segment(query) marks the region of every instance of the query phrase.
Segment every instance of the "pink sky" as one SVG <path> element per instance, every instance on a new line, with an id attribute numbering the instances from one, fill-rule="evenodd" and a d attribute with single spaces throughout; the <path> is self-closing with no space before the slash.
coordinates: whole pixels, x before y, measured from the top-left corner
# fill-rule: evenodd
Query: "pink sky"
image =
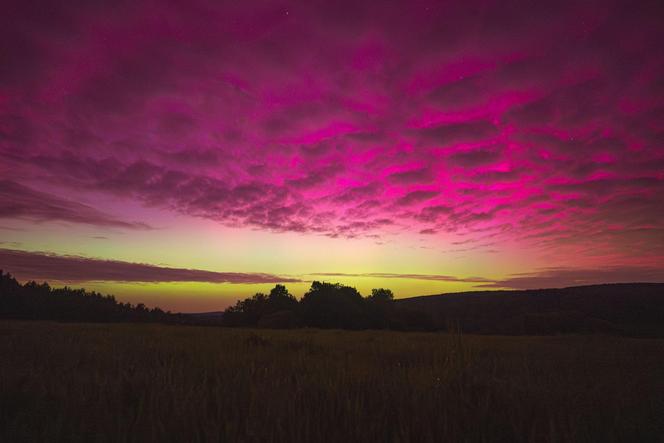
<path id="1" fill-rule="evenodd" d="M 371 284 L 397 288 L 398 297 L 481 287 L 540 287 L 611 281 L 664 281 L 664 26 L 659 2 L 418 2 L 167 2 L 11 2 L 3 7 L 0 29 L 0 266 L 22 278 L 57 280 L 100 288 L 135 301 L 147 297 L 151 303 L 184 309 L 223 307 L 239 296 L 264 288 L 266 279 L 225 281 L 229 274 L 272 276 L 268 280 L 302 281 L 299 291 L 313 278 L 344 281 L 366 290 Z M 179 297 L 177 282 L 210 284 Z M 112 260 L 115 274 L 97 272 Z"/>

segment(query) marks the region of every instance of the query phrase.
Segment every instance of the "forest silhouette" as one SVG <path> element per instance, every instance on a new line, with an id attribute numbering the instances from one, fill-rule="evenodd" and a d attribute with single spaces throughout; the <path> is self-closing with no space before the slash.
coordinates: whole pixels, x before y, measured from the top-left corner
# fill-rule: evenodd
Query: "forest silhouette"
<path id="1" fill-rule="evenodd" d="M 282 285 L 276 285 L 268 294 L 258 293 L 251 297 L 237 302 L 235 306 L 228 308 L 224 314 L 223 321 L 225 325 L 274 328 L 313 327 L 317 328 L 358 329 L 394 329 L 399 330 L 430 329 L 431 325 L 427 316 L 418 311 L 400 307 L 395 301 L 391 290 L 383 288 L 373 289 L 369 296 L 363 297 L 355 288 L 336 283 L 314 281 L 309 289 L 299 301 Z"/>
<path id="2" fill-rule="evenodd" d="M 113 295 L 103 295 L 94 291 L 88 291 L 84 289 L 60 288 L 53 288 L 46 282 L 40 283 L 31 280 L 22 285 L 10 274 L 0 270 L 0 317 L 5 318 L 27 320 L 49 320 L 69 322 L 166 322 L 175 320 L 177 315 L 166 312 L 157 307 L 150 309 L 141 303 L 134 305 L 117 301 Z"/>
<path id="3" fill-rule="evenodd" d="M 648 283 L 612 284 L 536 290 L 473 292 L 395 299 L 391 289 L 375 288 L 364 298 L 356 288 L 336 283 L 313 281 L 308 291 L 298 301 L 284 285 L 278 284 L 268 293 L 257 293 L 228 308 L 222 313 L 183 314 L 165 311 L 157 307 L 151 309 L 140 303 L 134 305 L 117 301 L 114 296 L 81 289 L 53 288 L 47 283 L 28 282 L 21 284 L 11 274 L 0 271 L 0 318 L 27 320 L 47 320 L 67 322 L 142 322 L 278 329 L 287 329 L 304 327 L 327 329 L 383 329 L 421 331 L 446 330 L 482 334 L 527 335 L 548 335 L 564 333 L 598 333 L 618 335 L 664 337 L 664 284 Z"/>
<path id="4" fill-rule="evenodd" d="M 11 274 L 0 271 L 0 318 L 28 320 L 49 320 L 69 322 L 152 322 L 186 324 L 276 328 L 311 327 L 349 329 L 424 329 L 428 324 L 424 317 L 416 312 L 397 308 L 392 293 L 389 289 L 374 289 L 366 299 L 354 288 L 337 284 L 314 282 L 299 302 L 283 285 L 278 284 L 268 294 L 258 293 L 229 307 L 222 315 L 172 313 L 156 307 L 151 309 L 140 303 L 135 305 L 120 302 L 113 296 L 69 287 L 53 288 L 49 284 L 32 281 L 21 284 Z"/>

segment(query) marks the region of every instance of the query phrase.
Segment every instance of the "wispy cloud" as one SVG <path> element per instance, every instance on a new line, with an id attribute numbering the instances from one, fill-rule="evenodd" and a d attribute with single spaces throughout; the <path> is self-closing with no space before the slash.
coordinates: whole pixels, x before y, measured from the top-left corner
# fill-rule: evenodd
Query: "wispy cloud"
<path id="1" fill-rule="evenodd" d="M 40 280 L 75 283 L 100 281 L 119 282 L 197 282 L 243 284 L 293 283 L 303 283 L 312 280 L 264 273 L 250 273 L 220 272 L 194 269 L 174 268 L 149 264 L 29 251 L 0 248 L 0 269 L 10 272 L 22 280 Z M 392 273 L 357 273 L 321 272 L 306 274 L 314 278 L 360 278 L 420 280 L 441 282 L 468 283 L 477 288 L 516 289 L 531 289 L 609 283 L 642 282 L 664 282 L 664 267 L 618 266 L 611 266 L 603 268 L 547 268 L 531 273 L 514 274 L 502 279 L 494 279 L 474 276 L 464 277 L 440 274 Z"/>
<path id="2" fill-rule="evenodd" d="M 102 227 L 113 228 L 136 229 L 143 230 L 152 228 L 146 224 L 142 223 L 125 221 L 83 204 L 58 197 L 48 193 L 35 190 L 15 182 L 7 180 L 0 180 L 0 218 L 25 219 L 40 222 L 60 221 L 92 225 Z"/>
<path id="3" fill-rule="evenodd" d="M 0 268 L 23 280 L 41 280 L 65 282 L 80 282 L 99 281 L 122 282 L 192 282 L 254 284 L 299 282 L 299 279 L 283 277 L 264 273 L 248 273 L 220 272 L 192 269 L 174 268 L 138 263 L 65 255 L 59 255 L 41 252 L 32 252 L 8 249 L 0 249 Z"/>
<path id="4" fill-rule="evenodd" d="M 340 273 L 323 272 L 319 273 L 312 273 L 307 275 L 327 277 L 365 277 L 389 279 L 401 279 L 422 280 L 448 282 L 486 283 L 488 282 L 492 282 L 493 280 L 480 277 L 458 277 L 446 275 L 432 274 L 410 274 L 388 273 Z"/>
<path id="5" fill-rule="evenodd" d="M 516 274 L 506 278 L 479 285 L 480 287 L 493 288 L 532 289 L 610 283 L 655 282 L 664 282 L 664 267 L 614 266 L 610 266 L 599 269 L 595 268 L 588 269 L 566 268 L 547 268 L 536 272 Z"/>
<path id="6" fill-rule="evenodd" d="M 390 279 L 406 279 L 448 282 L 471 283 L 476 288 L 515 289 L 532 289 L 586 285 L 608 283 L 657 282 L 664 282 L 664 267 L 618 266 L 611 266 L 600 269 L 594 268 L 547 268 L 529 273 L 514 274 L 501 279 L 495 279 L 480 277 L 463 277 L 435 274 L 368 273 L 344 273 L 324 272 L 308 274 L 313 276 L 328 277 L 347 277 Z"/>

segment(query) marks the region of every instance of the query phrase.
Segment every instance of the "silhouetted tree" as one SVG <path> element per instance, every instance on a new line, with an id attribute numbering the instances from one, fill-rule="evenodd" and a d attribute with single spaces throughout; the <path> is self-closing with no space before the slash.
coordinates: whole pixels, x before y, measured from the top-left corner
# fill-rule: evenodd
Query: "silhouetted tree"
<path id="1" fill-rule="evenodd" d="M 268 314 L 271 313 L 284 310 L 296 311 L 298 303 L 296 298 L 290 293 L 284 285 L 278 284 L 270 291 L 268 298 Z"/>
<path id="2" fill-rule="evenodd" d="M 260 293 L 244 300 L 238 301 L 235 306 L 228 308 L 224 313 L 224 325 L 277 328 L 304 326 L 327 328 L 348 328 L 352 329 L 375 328 L 388 328 L 394 310 L 393 293 L 388 289 L 374 289 L 369 297 L 365 299 L 355 288 L 338 284 L 314 281 L 299 303 L 288 291 L 284 285 L 276 285 L 267 296 Z"/>
<path id="3" fill-rule="evenodd" d="M 93 291 L 89 292 L 82 289 L 73 289 L 68 287 L 53 289 L 46 283 L 38 283 L 34 281 L 30 281 L 22 285 L 8 273 L 0 272 L 0 318 L 28 319 L 66 321 L 105 322 L 144 321 L 172 322 L 178 318 L 159 309 L 148 310 L 142 303 L 134 307 L 128 303 L 118 303 L 113 296 L 106 296 Z"/>
<path id="4" fill-rule="evenodd" d="M 324 328 L 344 328 L 355 329 L 367 327 L 368 323 L 364 305 L 364 300 L 360 294 L 355 288 L 342 285 L 338 283 L 334 284 L 323 282 L 314 281 L 308 291 L 304 295 L 300 303 L 304 324 L 308 326 Z"/>
<path id="5" fill-rule="evenodd" d="M 230 326 L 257 326 L 262 318 L 269 316 L 277 312 L 286 311 L 292 314 L 281 314 L 291 317 L 295 316 L 298 308 L 298 303 L 296 298 L 288 292 L 287 288 L 283 285 L 277 284 L 268 295 L 262 293 L 258 293 L 249 298 L 237 302 L 235 306 L 228 308 L 224 313 L 223 324 Z M 290 322 L 294 324 L 297 322 Z"/>
<path id="6" fill-rule="evenodd" d="M 383 301 L 385 302 L 394 300 L 394 296 L 392 291 L 389 289 L 379 288 L 377 289 L 372 289 L 372 294 L 367 298 L 372 301 Z"/>
<path id="7" fill-rule="evenodd" d="M 394 296 L 391 290 L 382 288 L 372 289 L 372 294 L 366 298 L 366 308 L 369 321 L 369 325 L 371 328 L 384 329 L 390 327 L 394 316 Z"/>
<path id="8" fill-rule="evenodd" d="M 252 297 L 242 300 L 237 301 L 235 306 L 228 308 L 224 313 L 224 324 L 231 326 L 256 326 L 261 317 L 268 312 L 268 296 L 262 293 L 255 293 Z"/>

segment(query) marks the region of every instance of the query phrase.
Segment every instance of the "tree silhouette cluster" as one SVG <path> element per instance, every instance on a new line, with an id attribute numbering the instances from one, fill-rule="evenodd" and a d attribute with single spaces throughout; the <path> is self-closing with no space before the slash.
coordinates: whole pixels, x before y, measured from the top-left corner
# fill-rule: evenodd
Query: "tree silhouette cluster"
<path id="1" fill-rule="evenodd" d="M 547 335 L 563 333 L 601 333 L 634 336 L 664 337 L 664 284 L 648 283 L 613 284 L 537 290 L 472 292 L 418 297 L 396 300 L 389 289 L 373 289 L 370 295 L 364 297 L 354 288 L 340 284 L 315 281 L 299 301 L 282 285 L 276 285 L 268 294 L 258 293 L 221 312 L 194 314 L 172 313 L 156 308 L 150 309 L 141 303 L 135 305 L 119 302 L 112 296 L 82 289 L 52 288 L 46 283 L 29 282 L 21 284 L 9 274 L 0 271 L 0 318 L 78 322 L 155 322 L 176 324 L 255 327 L 272 329 L 306 327 L 348 329 L 445 330 L 462 330 L 469 333 L 515 335 Z"/>
<path id="2" fill-rule="evenodd" d="M 38 283 L 30 281 L 22 285 L 11 275 L 0 270 L 0 317 L 5 318 L 31 320 L 47 320 L 81 322 L 178 322 L 178 315 L 165 312 L 159 308 L 148 309 L 142 302 L 136 305 L 119 302 L 111 295 L 103 295 L 94 291 L 90 292 L 83 289 L 61 288 L 51 288 L 48 283 Z"/>
<path id="3" fill-rule="evenodd" d="M 278 328 L 308 327 L 350 329 L 426 329 L 428 324 L 426 314 L 397 307 L 391 290 L 382 288 L 372 290 L 371 296 L 363 297 L 355 288 L 335 283 L 314 281 L 309 289 L 299 301 L 282 285 L 276 285 L 268 294 L 258 293 L 249 298 L 237 302 L 235 306 L 229 308 L 224 312 L 223 323 L 229 326 L 236 326 Z"/>

